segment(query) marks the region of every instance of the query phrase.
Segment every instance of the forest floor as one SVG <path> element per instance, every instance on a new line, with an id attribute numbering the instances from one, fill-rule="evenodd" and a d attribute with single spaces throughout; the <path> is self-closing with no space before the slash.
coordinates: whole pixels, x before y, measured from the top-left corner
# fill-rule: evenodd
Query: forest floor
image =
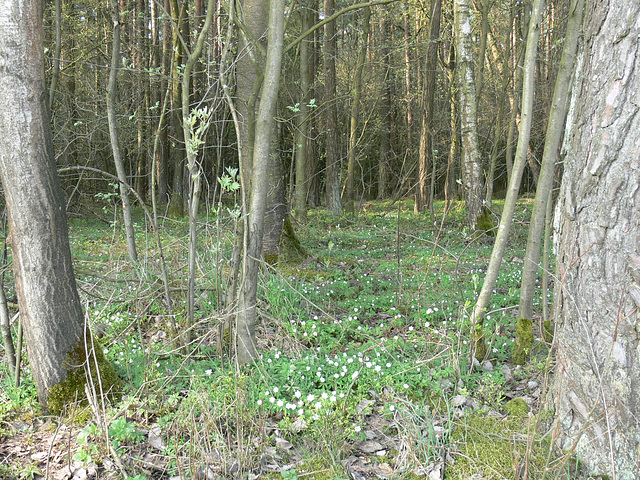
<path id="1" fill-rule="evenodd" d="M 580 478 L 574 461 L 557 451 L 547 388 L 553 372 L 553 359 L 540 331 L 542 300 L 551 301 L 550 293 L 538 294 L 535 344 L 530 362 L 522 367 L 511 364 L 520 281 L 531 201 L 520 202 L 497 285 L 483 325 L 489 353 L 484 363 L 470 361 L 468 316 L 482 283 L 494 240 L 490 234 L 470 234 L 464 227 L 462 205 L 455 203 L 445 217 L 443 202 L 436 205 L 437 222 L 413 214 L 412 202 L 365 203 L 357 216 L 334 217 L 321 210 L 310 210 L 308 224 L 294 227 L 309 255 L 297 264 L 283 261 L 262 269 L 259 282 L 258 362 L 238 371 L 228 356 L 230 311 L 225 307 L 235 214 L 231 208 L 212 209 L 200 219 L 196 290 L 196 317 L 189 336 L 186 316 L 188 231 L 186 221 L 163 219 L 160 232 L 171 285 L 172 313 L 164 299 L 156 237 L 140 213 L 137 217 L 137 240 L 141 260 L 134 270 L 128 259 L 122 230 L 108 198 L 105 204 L 88 206 L 69 222 L 77 278 L 89 324 L 101 340 L 103 350 L 127 385 L 124 397 L 115 405 L 72 405 L 59 417 L 45 416 L 38 405 L 27 365 L 19 388 L 12 384 L 4 365 L 0 375 L 0 479 L 215 479 L 219 478 L 328 479 L 507 479 Z M 8 298 L 16 296 L 7 278 Z M 176 343 L 174 325 L 181 334 Z"/>

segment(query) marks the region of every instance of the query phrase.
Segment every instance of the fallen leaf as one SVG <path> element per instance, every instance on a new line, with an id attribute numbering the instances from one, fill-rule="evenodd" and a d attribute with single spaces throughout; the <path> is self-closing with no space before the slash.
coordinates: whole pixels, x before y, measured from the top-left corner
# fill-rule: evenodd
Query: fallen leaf
<path id="1" fill-rule="evenodd" d="M 161 428 L 157 426 L 153 427 L 149 430 L 148 439 L 149 445 L 156 449 L 161 451 L 166 448 L 166 443 L 161 436 Z"/>
<path id="2" fill-rule="evenodd" d="M 292 448 L 293 447 L 292 443 L 282 438 L 278 437 L 277 436 L 275 440 L 276 444 L 276 447 L 281 449 L 288 450 Z"/>
<path id="3" fill-rule="evenodd" d="M 387 463 L 382 463 L 374 466 L 374 471 L 377 476 L 382 479 L 386 479 L 392 477 L 394 472 L 391 466 Z"/>
<path id="4" fill-rule="evenodd" d="M 356 448 L 367 454 L 372 454 L 385 448 L 383 445 L 376 441 L 366 441 L 364 442 L 358 442 L 353 446 Z"/>

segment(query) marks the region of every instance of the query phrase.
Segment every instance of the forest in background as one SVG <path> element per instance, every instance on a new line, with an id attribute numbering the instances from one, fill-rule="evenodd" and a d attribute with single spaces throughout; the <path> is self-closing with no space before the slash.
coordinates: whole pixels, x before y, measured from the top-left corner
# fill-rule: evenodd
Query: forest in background
<path id="1" fill-rule="evenodd" d="M 322 27 L 300 42 L 303 21 L 312 26 L 325 16 L 323 5 L 311 2 L 288 5 L 276 144 L 292 208 L 295 181 L 296 133 L 304 120 L 304 145 L 309 153 L 303 182 L 310 207 L 324 202 L 327 141 L 333 141 L 343 190 L 353 189 L 353 201 L 413 196 L 422 166 L 424 199 L 418 210 L 428 208 L 431 197 L 461 198 L 462 180 L 454 45 L 452 2 L 443 2 L 441 24 L 433 40 L 430 35 L 431 3 L 406 1 L 349 10 L 336 18 L 335 51 L 335 92 L 327 92 Z M 149 202 L 153 152 L 156 156 L 157 197 L 164 203 L 177 194 L 186 201 L 188 188 L 182 127 L 181 71 L 185 60 L 185 48 L 191 48 L 204 20 L 203 2 L 177 4 L 139 1 L 120 4 L 121 42 L 116 91 L 117 130 L 127 177 L 142 199 Z M 110 73 L 113 23 L 111 9 L 105 4 L 62 2 L 60 55 L 56 56 L 56 28 L 55 3 L 49 3 L 46 18 L 47 78 L 55 79 L 51 99 L 56 158 L 60 167 L 84 165 L 115 173 L 106 112 L 106 93 Z M 522 86 L 517 74 L 523 55 L 529 11 L 527 2 L 478 2 L 472 32 L 478 60 L 475 73 L 477 94 L 478 136 L 484 183 L 493 185 L 490 189 L 504 195 L 517 137 L 518 113 Z M 237 95 L 236 77 L 246 76 L 243 58 L 252 55 L 235 29 L 227 46 L 228 13 L 217 1 L 210 32 L 190 83 L 190 109 L 207 109 L 211 116 L 199 154 L 207 185 L 205 199 L 215 204 L 218 181 L 227 167 L 238 168 L 237 139 L 229 106 L 224 98 L 221 77 L 228 85 L 233 102 L 244 103 L 249 99 Z M 536 73 L 534 115 L 524 192 L 535 190 L 553 87 L 562 49 L 568 4 L 551 2 L 545 7 Z M 90 197 L 106 185 L 85 179 L 75 193 Z M 326 112 L 335 109 L 335 137 L 327 137 Z M 70 198 L 77 184 L 77 173 L 64 181 Z M 300 66 L 300 50 L 308 50 L 305 67 Z M 253 87 L 242 85 L 242 95 Z M 336 11 L 350 6 L 337 4 Z M 306 86 L 300 69 L 305 68 Z"/>

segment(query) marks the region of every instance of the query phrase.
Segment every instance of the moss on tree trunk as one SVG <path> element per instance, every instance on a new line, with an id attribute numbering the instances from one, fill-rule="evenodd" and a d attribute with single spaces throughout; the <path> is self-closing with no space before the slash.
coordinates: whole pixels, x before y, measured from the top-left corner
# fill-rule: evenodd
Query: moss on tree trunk
<path id="1" fill-rule="evenodd" d="M 533 325 L 532 320 L 522 318 L 518 320 L 516 327 L 516 337 L 513 350 L 512 359 L 513 363 L 520 365 L 524 365 L 529 360 L 533 344 Z"/>
<path id="2" fill-rule="evenodd" d="M 118 402 L 122 396 L 123 384 L 122 378 L 118 377 L 112 365 L 105 357 L 101 346 L 89 336 L 86 345 L 83 338 L 79 338 L 74 348 L 68 352 L 65 364 L 67 371 L 67 375 L 65 379 L 51 387 L 47 400 L 47 408 L 50 414 L 55 415 L 61 414 L 67 405 L 78 402 L 82 405 L 87 405 L 87 391 L 91 392 L 95 391 L 97 396 L 105 395 L 111 402 Z"/>

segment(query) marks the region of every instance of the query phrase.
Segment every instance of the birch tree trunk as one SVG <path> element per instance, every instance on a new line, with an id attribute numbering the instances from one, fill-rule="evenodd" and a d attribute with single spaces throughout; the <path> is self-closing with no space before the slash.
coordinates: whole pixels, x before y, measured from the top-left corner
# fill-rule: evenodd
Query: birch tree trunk
<path id="1" fill-rule="evenodd" d="M 584 27 L 584 63 L 577 71 L 578 85 L 573 91 L 577 97 L 574 120 L 568 127 L 569 146 L 556 216 L 556 231 L 559 236 L 554 314 L 556 330 L 557 360 L 553 390 L 562 449 L 574 448 L 591 475 L 606 474 L 619 480 L 635 480 L 640 469 L 638 454 L 640 443 L 640 398 L 637 387 L 640 382 L 639 328 L 640 288 L 640 115 L 637 97 L 640 87 L 640 68 L 638 61 L 640 30 L 640 3 L 623 0 L 591 1 Z"/>
<path id="2" fill-rule="evenodd" d="M 482 214 L 483 200 L 483 190 L 482 171 L 478 147 L 477 128 L 477 103 L 473 67 L 474 63 L 473 58 L 472 30 L 471 26 L 472 14 L 469 0 L 454 0 L 455 33 L 456 51 L 456 64 L 460 103 L 460 116 L 463 162 L 465 198 L 467 223 L 470 229 L 475 229 L 477 219 Z"/>

